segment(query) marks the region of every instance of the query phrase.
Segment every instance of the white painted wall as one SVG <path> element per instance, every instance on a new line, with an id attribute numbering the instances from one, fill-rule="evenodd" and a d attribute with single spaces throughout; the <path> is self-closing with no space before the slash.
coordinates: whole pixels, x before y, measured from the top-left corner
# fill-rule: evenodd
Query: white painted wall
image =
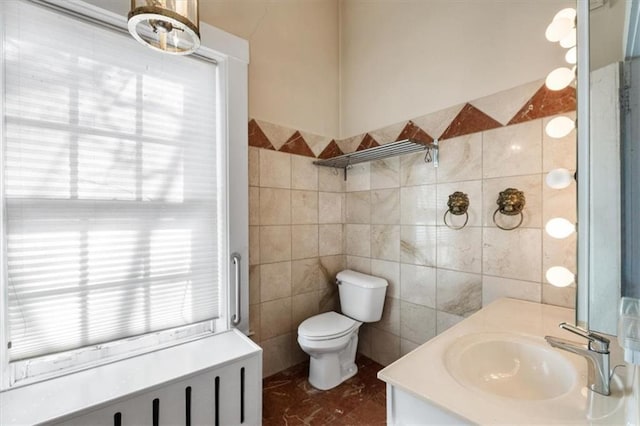
<path id="1" fill-rule="evenodd" d="M 623 61 L 625 56 L 624 34 L 625 14 L 629 0 L 607 0 L 603 6 L 592 10 L 590 13 L 590 70 L 597 70 L 614 62 Z"/>
<path id="2" fill-rule="evenodd" d="M 249 111 L 250 117 L 325 136 L 337 137 L 339 112 L 338 83 L 339 66 L 338 59 L 339 33 L 338 0 L 201 0 L 201 20 L 250 41 L 251 60 L 249 68 Z"/>
<path id="3" fill-rule="evenodd" d="M 549 71 L 563 64 L 564 49 L 544 39 L 544 31 L 557 11 L 564 7 L 575 6 L 575 1 L 556 0 L 341 0 L 341 137 L 347 137 L 435 111 L 523 84 L 546 76 Z"/>
<path id="4" fill-rule="evenodd" d="M 200 17 L 202 21 L 249 41 L 250 45 L 249 88 L 249 117 L 325 136 L 336 137 L 339 132 L 338 123 L 339 115 L 338 80 L 339 68 L 338 57 L 339 35 L 338 0 L 200 0 Z M 85 0 L 90 3 L 124 16 L 129 12 L 130 0 Z"/>
<path id="5" fill-rule="evenodd" d="M 563 64 L 564 49 L 544 39 L 544 30 L 557 11 L 576 4 L 571 0 L 200 0 L 201 20 L 250 41 L 251 59 L 249 70 L 249 117 L 325 136 L 344 138 L 432 112 L 542 78 L 552 69 Z M 130 3 L 126 0 L 88 0 L 121 14 L 126 14 Z M 624 0 L 608 0 L 616 17 Z"/>

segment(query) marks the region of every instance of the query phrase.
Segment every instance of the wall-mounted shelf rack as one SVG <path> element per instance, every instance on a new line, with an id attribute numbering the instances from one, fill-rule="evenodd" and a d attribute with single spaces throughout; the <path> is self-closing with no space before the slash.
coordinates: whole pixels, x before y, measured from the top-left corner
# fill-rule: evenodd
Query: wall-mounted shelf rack
<path id="1" fill-rule="evenodd" d="M 355 164 L 383 159 L 408 154 L 422 151 L 426 151 L 425 162 L 433 163 L 434 167 L 438 167 L 439 154 L 438 139 L 430 143 L 425 143 L 410 139 L 407 139 L 381 145 L 364 150 L 354 152 L 327 159 L 314 161 L 313 164 L 326 167 L 340 168 L 344 170 L 344 179 L 347 180 L 347 170 Z"/>

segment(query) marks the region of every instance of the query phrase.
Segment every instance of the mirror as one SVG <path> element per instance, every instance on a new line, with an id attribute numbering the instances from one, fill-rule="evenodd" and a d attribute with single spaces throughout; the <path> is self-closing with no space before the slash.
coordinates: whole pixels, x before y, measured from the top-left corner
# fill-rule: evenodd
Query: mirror
<path id="1" fill-rule="evenodd" d="M 578 234 L 578 282 L 577 319 L 580 326 L 610 334 L 616 335 L 618 302 L 622 294 L 639 298 L 640 284 L 637 262 L 639 256 L 638 201 L 640 190 L 638 183 L 638 119 L 637 82 L 634 90 L 623 89 L 633 84 L 633 65 L 623 61 L 638 55 L 638 37 L 638 2 L 621 0 L 593 0 L 578 3 Z M 636 61 L 636 79 L 640 71 Z M 629 94 L 628 102 L 623 93 Z"/>

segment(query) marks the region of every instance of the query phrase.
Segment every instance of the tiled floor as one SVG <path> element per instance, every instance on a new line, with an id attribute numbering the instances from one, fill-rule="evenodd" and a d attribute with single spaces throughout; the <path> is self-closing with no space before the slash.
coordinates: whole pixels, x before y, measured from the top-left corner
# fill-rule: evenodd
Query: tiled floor
<path id="1" fill-rule="evenodd" d="M 265 379 L 263 383 L 263 426 L 280 425 L 386 425 L 386 401 L 385 384 L 375 376 L 383 366 L 359 354 L 356 361 L 359 370 L 356 376 L 346 381 L 337 387 L 327 391 L 321 391 L 314 388 L 308 383 L 308 362 L 290 368 Z"/>

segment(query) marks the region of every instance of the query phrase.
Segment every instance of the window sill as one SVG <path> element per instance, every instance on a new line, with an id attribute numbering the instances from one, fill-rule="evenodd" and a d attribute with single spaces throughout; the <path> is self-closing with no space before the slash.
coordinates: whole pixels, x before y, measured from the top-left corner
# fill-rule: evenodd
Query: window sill
<path id="1" fill-rule="evenodd" d="M 43 423 L 61 419 L 68 416 L 97 408 L 154 388 L 195 375 L 215 367 L 219 367 L 231 362 L 248 357 L 261 351 L 260 347 L 236 329 L 201 339 L 56 378 L 50 380 L 3 391 L 0 395 L 0 424 L 5 426 Z"/>

